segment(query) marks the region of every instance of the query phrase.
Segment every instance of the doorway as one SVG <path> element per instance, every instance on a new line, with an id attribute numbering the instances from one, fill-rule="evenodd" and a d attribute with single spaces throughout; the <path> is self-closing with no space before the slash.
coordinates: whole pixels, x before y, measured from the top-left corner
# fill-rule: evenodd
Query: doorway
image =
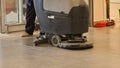
<path id="1" fill-rule="evenodd" d="M 110 0 L 106 0 L 106 17 L 109 21 L 110 19 Z"/>
<path id="2" fill-rule="evenodd" d="M 1 0 L 0 1 L 0 34 L 1 32 L 1 24 L 2 26 L 1 21 L 2 20 L 1 13 Z"/>

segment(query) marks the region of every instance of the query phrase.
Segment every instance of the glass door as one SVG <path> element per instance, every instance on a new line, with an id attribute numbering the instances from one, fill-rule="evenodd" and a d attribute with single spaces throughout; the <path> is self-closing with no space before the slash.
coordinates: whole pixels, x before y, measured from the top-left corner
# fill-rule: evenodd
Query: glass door
<path id="1" fill-rule="evenodd" d="M 4 32 L 2 33 L 7 32 L 12 30 L 13 31 L 19 31 L 24 30 L 24 25 L 25 25 L 24 23 L 23 25 L 25 16 L 23 15 L 25 15 L 23 11 L 24 11 L 24 7 L 23 9 L 24 5 L 23 2 L 24 4 L 24 0 L 0 0 L 0 13 L 3 13 L 1 14 L 0 15 L 0 17 L 1 21 L 0 19 L 1 24 L 0 22 L 0 28 L 1 32 Z M 2 20 L 1 18 L 2 17 Z"/>
<path id="2" fill-rule="evenodd" d="M 15 23 L 19 24 L 23 23 L 24 15 L 24 9 L 25 5 L 24 4 L 24 0 L 6 0 L 5 5 L 6 3 L 6 17 L 5 15 L 6 19 L 6 24 L 17 24 Z"/>
<path id="3" fill-rule="evenodd" d="M 18 0 L 18 23 L 21 24 L 25 23 L 25 15 L 26 9 L 25 0 Z"/>
<path id="4" fill-rule="evenodd" d="M 6 0 L 5 5 L 6 9 L 4 10 L 6 11 L 5 16 L 5 22 L 6 20 L 5 24 L 9 24 L 18 23 L 18 4 L 17 0 Z"/>
<path id="5" fill-rule="evenodd" d="M 23 2 L 21 2 L 22 4 L 22 8 L 21 6 L 22 10 L 22 22 L 25 23 L 25 19 L 26 7 L 25 0 L 19 0 Z"/>

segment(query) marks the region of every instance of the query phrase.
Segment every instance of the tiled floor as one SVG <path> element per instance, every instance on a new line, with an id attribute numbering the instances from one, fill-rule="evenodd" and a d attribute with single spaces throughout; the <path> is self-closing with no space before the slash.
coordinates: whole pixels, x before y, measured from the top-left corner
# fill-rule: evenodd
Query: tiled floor
<path id="1" fill-rule="evenodd" d="M 12 34 L 10 34 L 11 36 L 8 35 L 9 37 L 4 36 L 4 39 L 2 36 L 0 39 L 0 68 L 120 68 L 120 28 L 119 28 L 115 26 L 115 27 L 96 28 L 91 28 L 90 31 L 87 35 L 88 35 L 88 39 L 89 41 L 94 43 L 94 48 L 86 50 L 69 50 L 58 48 L 51 46 L 48 44 L 41 45 L 37 47 L 33 46 L 33 41 L 35 37 L 35 36 L 33 37 L 21 38 L 18 33 L 17 35 L 16 33 L 14 37 Z"/>

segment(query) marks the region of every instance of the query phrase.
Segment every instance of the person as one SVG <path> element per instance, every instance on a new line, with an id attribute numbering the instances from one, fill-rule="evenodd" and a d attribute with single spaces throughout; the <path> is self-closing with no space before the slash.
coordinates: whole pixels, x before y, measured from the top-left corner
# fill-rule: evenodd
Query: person
<path id="1" fill-rule="evenodd" d="M 26 20 L 25 31 L 22 36 L 23 37 L 25 37 L 32 36 L 35 28 L 35 24 L 36 14 L 35 12 L 33 0 L 25 0 L 26 6 Z"/>
<path id="2" fill-rule="evenodd" d="M 79 3 L 79 5 L 77 6 L 72 7 L 68 15 L 71 19 L 72 23 L 75 23 L 76 26 L 75 27 L 80 27 L 81 23 L 84 29 L 86 27 L 86 24 L 88 28 L 89 20 L 89 10 L 87 5 L 85 1 L 84 0 L 80 0 Z M 82 37 L 83 33 L 79 34 L 74 34 L 69 36 L 70 38 L 74 38 L 72 37 L 77 36 Z M 79 29 L 74 29 L 77 30 Z M 84 21 L 84 25 L 83 23 Z M 76 25 L 76 24 L 77 24 L 78 25 Z M 74 25 L 73 24 L 73 26 L 74 26 Z M 84 28 L 84 26 L 85 26 L 85 27 Z"/>

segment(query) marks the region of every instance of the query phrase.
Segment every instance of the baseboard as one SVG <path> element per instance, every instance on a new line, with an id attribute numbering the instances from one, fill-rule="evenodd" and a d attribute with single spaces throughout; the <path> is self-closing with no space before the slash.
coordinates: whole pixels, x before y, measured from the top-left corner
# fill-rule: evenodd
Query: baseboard
<path id="1" fill-rule="evenodd" d="M 7 29 L 7 33 L 15 32 L 20 31 L 26 30 L 25 29 L 25 24 L 6 24 Z"/>

